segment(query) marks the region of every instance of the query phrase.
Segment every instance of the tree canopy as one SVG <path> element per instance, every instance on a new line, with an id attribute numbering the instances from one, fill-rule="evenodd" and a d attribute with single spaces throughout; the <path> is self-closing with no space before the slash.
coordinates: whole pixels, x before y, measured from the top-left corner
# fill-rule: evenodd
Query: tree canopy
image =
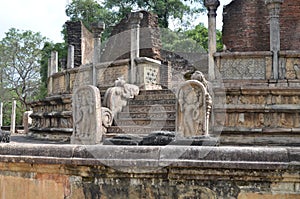
<path id="1" fill-rule="evenodd" d="M 158 17 L 160 27 L 165 28 L 169 28 L 169 21 L 171 18 L 183 21 L 185 15 L 191 15 L 203 11 L 203 6 L 202 1 L 196 2 L 198 1 L 166 0 L 124 0 L 126 1 L 120 0 L 105 0 L 104 3 L 105 7 L 109 9 L 119 17 L 117 18 L 122 18 L 126 16 L 130 12 L 134 10 L 144 10 L 149 11 L 157 15 Z M 197 3 L 198 8 L 192 7 L 191 3 Z"/>
<path id="2" fill-rule="evenodd" d="M 41 57 L 42 53 L 42 48 L 44 43 L 47 39 L 39 33 L 35 33 L 31 31 L 21 31 L 12 27 L 6 34 L 6 37 L 0 41 L 0 55 L 1 83 L 0 88 L 3 94 L 0 97 L 1 101 L 11 101 L 13 97 L 19 102 L 18 104 L 21 112 L 29 109 L 28 104 L 31 100 L 36 100 L 39 93 L 39 87 L 41 82 L 40 75 L 40 66 L 39 61 Z"/>
<path id="3" fill-rule="evenodd" d="M 66 8 L 66 14 L 70 19 L 71 21 L 76 20 L 82 20 L 85 25 L 89 28 L 90 24 L 97 21 L 102 20 L 106 25 L 111 26 L 115 25 L 119 21 L 132 11 L 137 10 L 144 10 L 149 11 L 157 15 L 158 17 L 160 27 L 165 28 L 169 28 L 169 20 L 173 19 L 182 21 L 185 19 L 184 17 L 193 15 L 204 11 L 203 0 L 105 0 L 100 4 L 94 0 L 73 0 Z"/>

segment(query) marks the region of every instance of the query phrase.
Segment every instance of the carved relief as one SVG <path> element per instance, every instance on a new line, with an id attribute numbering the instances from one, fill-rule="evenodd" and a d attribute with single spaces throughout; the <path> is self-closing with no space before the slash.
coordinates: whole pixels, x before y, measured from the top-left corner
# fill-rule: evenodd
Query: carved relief
<path id="1" fill-rule="evenodd" d="M 294 68 L 297 80 L 298 79 L 300 79 L 300 67 L 296 64 L 295 63 Z"/>
<path id="2" fill-rule="evenodd" d="M 153 67 L 147 66 L 149 67 L 144 67 L 145 80 L 144 78 L 145 85 L 146 84 L 157 84 L 158 82 L 158 69 L 157 69 Z"/>
<path id="3" fill-rule="evenodd" d="M 208 91 L 207 82 L 203 76 L 200 77 L 198 72 L 194 77 L 192 75 L 193 80 L 186 81 L 185 83 L 181 85 L 178 91 L 177 96 L 177 113 L 176 130 L 182 135 L 186 137 L 196 136 L 203 135 L 208 135 L 208 125 L 210 113 L 211 109 L 212 101 L 211 97 Z"/>
<path id="4" fill-rule="evenodd" d="M 121 109 L 127 105 L 127 100 L 133 98 L 138 95 L 139 91 L 139 87 L 135 85 L 129 84 L 128 85 L 122 77 L 118 78 L 115 82 L 115 87 L 110 88 L 106 91 L 103 104 L 112 111 L 112 114 L 113 118 L 117 117 L 117 114 L 123 110 Z"/>
<path id="5" fill-rule="evenodd" d="M 101 104 L 100 93 L 97 87 L 91 86 L 84 86 L 77 89 L 74 94 L 72 104 L 73 102 L 73 134 L 71 139 L 71 143 L 76 144 L 94 144 L 98 143 L 102 140 L 101 121 Z"/>
<path id="6" fill-rule="evenodd" d="M 221 66 L 220 73 L 222 74 L 222 78 L 227 79 L 265 79 L 266 72 L 265 71 L 266 66 L 265 59 L 263 58 L 259 58 L 253 59 L 255 58 L 247 59 L 243 59 L 239 58 L 241 59 L 226 59 L 222 60 L 222 68 Z"/>

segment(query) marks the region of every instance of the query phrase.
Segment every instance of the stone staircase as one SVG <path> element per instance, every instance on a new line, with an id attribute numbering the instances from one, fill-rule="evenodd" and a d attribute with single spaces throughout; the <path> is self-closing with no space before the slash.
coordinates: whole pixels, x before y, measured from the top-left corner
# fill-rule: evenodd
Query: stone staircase
<path id="1" fill-rule="evenodd" d="M 116 135 L 125 134 L 131 134 L 144 136 L 154 131 L 175 131 L 176 109 L 175 105 L 176 101 L 175 95 L 172 91 L 168 90 L 141 90 L 138 96 L 133 99 L 129 100 L 127 106 L 123 108 L 122 112 L 118 114 L 117 118 L 115 118 L 114 123 L 112 127 L 108 128 L 107 132 L 106 137 L 112 137 Z"/>

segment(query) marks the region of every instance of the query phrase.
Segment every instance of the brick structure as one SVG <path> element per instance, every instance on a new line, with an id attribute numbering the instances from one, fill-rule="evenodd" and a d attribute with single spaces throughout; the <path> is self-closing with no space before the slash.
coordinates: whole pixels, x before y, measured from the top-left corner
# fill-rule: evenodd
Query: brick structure
<path id="1" fill-rule="evenodd" d="M 68 34 L 67 41 L 68 45 L 73 45 L 74 47 L 74 67 L 78 67 L 83 64 L 92 63 L 93 57 L 93 44 L 94 46 L 93 34 L 85 27 L 81 21 L 71 22 L 73 21 L 69 21 L 65 23 L 67 28 L 67 36 Z"/>
<path id="2" fill-rule="evenodd" d="M 281 50 L 299 50 L 300 48 L 300 1 L 294 0 L 285 0 L 281 6 L 280 23 L 281 33 L 280 31 L 281 37 Z"/>
<path id="3" fill-rule="evenodd" d="M 112 61 L 122 59 L 130 58 L 130 42 L 131 16 L 130 14 L 120 21 L 113 29 L 110 37 L 108 41 L 105 46 L 105 50 L 101 56 L 101 61 Z M 140 57 L 147 57 L 152 58 L 157 60 L 161 60 L 160 51 L 161 47 L 160 32 L 158 26 L 158 20 L 157 16 L 146 11 L 139 11 L 144 15 L 140 23 Z"/>
<path id="4" fill-rule="evenodd" d="M 250 1 L 244 0 L 233 0 L 231 3 L 224 7 L 223 14 L 223 42 L 229 51 L 239 51 L 243 52 L 248 51 L 268 51 L 270 46 L 269 37 L 270 30 L 269 29 L 269 14 L 264 0 L 254 0 Z M 280 17 L 281 50 L 297 50 L 300 46 L 300 2 L 293 0 L 285 0 L 281 6 Z"/>

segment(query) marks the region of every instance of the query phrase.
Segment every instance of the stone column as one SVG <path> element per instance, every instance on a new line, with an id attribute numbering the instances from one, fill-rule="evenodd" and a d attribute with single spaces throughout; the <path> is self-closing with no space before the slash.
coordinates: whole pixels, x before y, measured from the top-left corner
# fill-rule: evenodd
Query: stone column
<path id="1" fill-rule="evenodd" d="M 57 51 L 53 51 L 52 53 L 51 51 L 51 59 L 50 72 L 50 76 L 58 72 L 58 53 Z"/>
<path id="2" fill-rule="evenodd" d="M 131 64 L 130 68 L 129 79 L 131 84 L 135 84 L 137 81 L 137 67 L 135 62 L 135 58 L 139 57 L 139 53 L 140 45 L 139 47 L 140 41 L 140 24 L 142 17 L 143 19 L 143 14 L 139 12 L 135 12 L 130 14 L 131 26 L 131 41 L 130 58 Z"/>
<path id="3" fill-rule="evenodd" d="M 265 2 L 269 11 L 270 23 L 270 50 L 273 54 L 273 75 L 274 79 L 278 79 L 279 77 L 279 61 L 280 41 L 280 30 L 279 19 L 280 7 L 284 0 L 265 0 Z"/>
<path id="4" fill-rule="evenodd" d="M 94 46 L 93 63 L 93 85 L 96 86 L 97 77 L 96 70 L 96 64 L 100 63 L 101 45 L 101 37 L 102 33 L 105 28 L 105 24 L 103 22 L 99 21 L 100 22 L 93 23 L 92 26 L 92 30 L 94 38 Z"/>
<path id="5" fill-rule="evenodd" d="M 24 134 L 28 134 L 29 132 L 29 128 L 32 123 L 32 120 L 30 116 L 33 112 L 34 111 L 26 111 L 23 115 L 23 120 Z"/>
<path id="6" fill-rule="evenodd" d="M 67 63 L 67 69 L 71 69 L 74 68 L 74 45 L 69 45 L 68 48 Z"/>
<path id="7" fill-rule="evenodd" d="M 214 80 L 215 78 L 215 73 L 214 58 L 214 54 L 216 51 L 216 15 L 217 17 L 216 11 L 220 4 L 219 0 L 205 0 L 205 7 L 207 8 L 208 12 L 208 56 L 208 68 L 209 80 Z"/>
<path id="8" fill-rule="evenodd" d="M 70 71 L 69 73 L 68 69 L 73 69 L 74 67 L 74 45 L 70 45 L 68 46 L 67 63 L 67 71 L 65 75 L 65 80 L 66 90 L 69 94 L 70 92 Z"/>
<path id="9" fill-rule="evenodd" d="M 16 113 L 16 100 L 13 100 L 12 107 L 11 121 L 11 125 L 10 130 L 11 134 L 15 133 L 15 127 Z"/>
<path id="10" fill-rule="evenodd" d="M 52 75 L 58 72 L 58 52 L 54 51 L 52 53 L 51 51 L 51 56 L 49 60 L 48 58 L 48 86 L 47 84 L 48 90 L 48 94 L 51 95 L 53 91 L 53 80 Z"/>

